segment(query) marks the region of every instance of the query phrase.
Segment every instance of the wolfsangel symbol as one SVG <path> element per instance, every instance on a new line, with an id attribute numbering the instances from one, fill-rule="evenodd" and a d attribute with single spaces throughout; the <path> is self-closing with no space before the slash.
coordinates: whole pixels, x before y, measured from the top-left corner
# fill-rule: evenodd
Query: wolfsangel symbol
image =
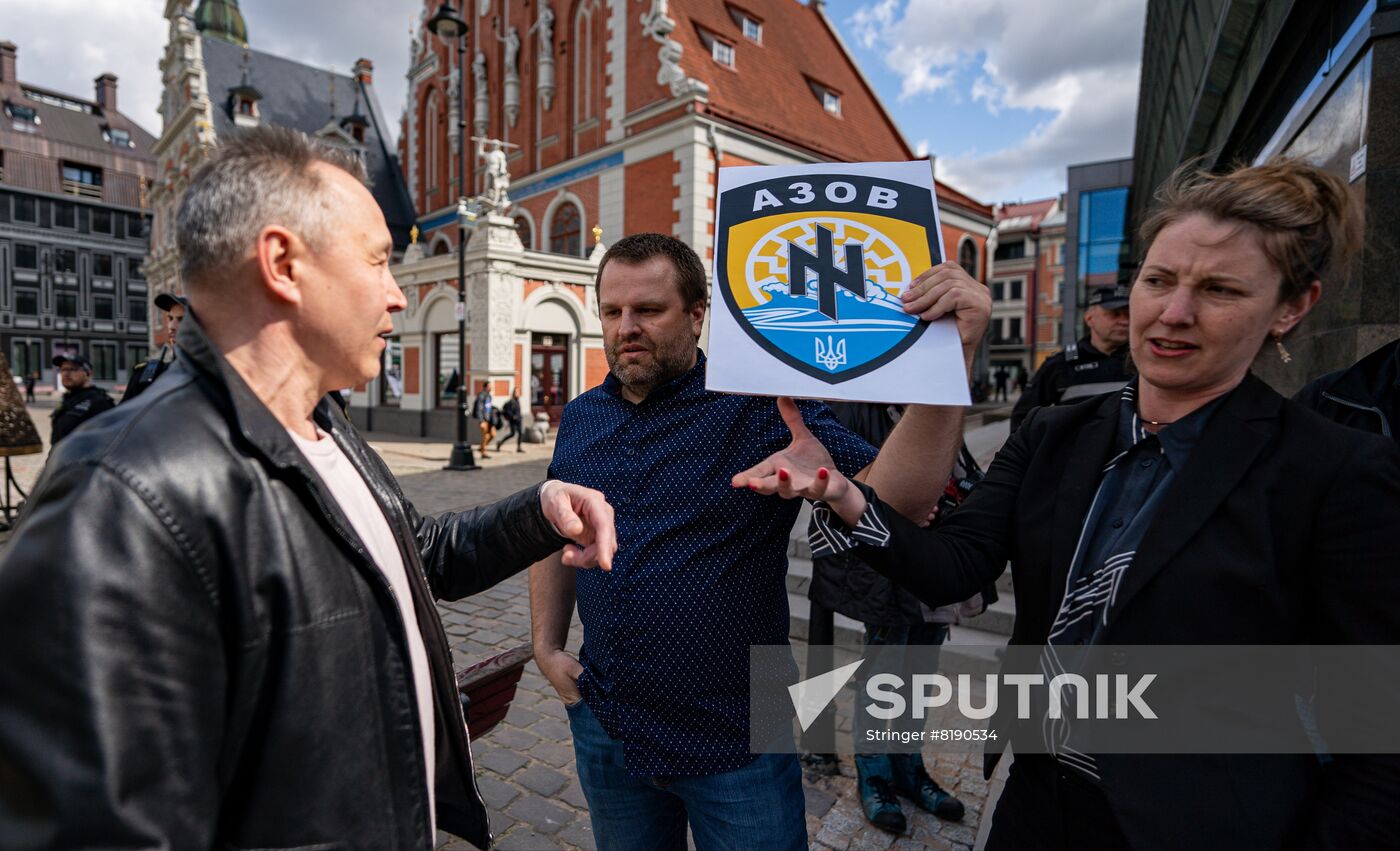
<path id="1" fill-rule="evenodd" d="M 825 346 L 820 338 L 815 339 L 815 360 L 830 370 L 834 371 L 837 367 L 847 363 L 846 346 L 846 341 L 844 337 L 833 346 L 832 337 L 828 335 Z"/>
<path id="2" fill-rule="evenodd" d="M 718 264 L 715 271 L 728 309 L 751 339 L 782 362 L 832 385 L 869 373 L 898 357 L 925 331 L 927 324 L 905 313 L 899 295 L 919 272 L 942 261 L 930 190 L 887 178 L 838 173 L 780 178 L 728 189 L 721 198 Z"/>

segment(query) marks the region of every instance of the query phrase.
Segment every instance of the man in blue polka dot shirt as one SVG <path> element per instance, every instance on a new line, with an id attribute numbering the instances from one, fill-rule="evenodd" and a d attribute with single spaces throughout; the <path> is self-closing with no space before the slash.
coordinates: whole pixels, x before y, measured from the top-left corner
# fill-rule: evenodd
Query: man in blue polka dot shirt
<path id="1" fill-rule="evenodd" d="M 680 240 L 658 234 L 637 234 L 616 242 L 599 263 L 597 296 L 610 375 L 565 407 L 548 476 L 602 490 L 616 511 L 618 549 L 610 571 L 575 571 L 553 558 L 530 568 L 534 657 L 567 706 L 579 773 L 598 846 L 605 851 L 685 849 L 688 824 L 697 848 L 800 849 L 807 845 L 800 768 L 795 754 L 753 755 L 749 749 L 748 661 L 750 644 L 787 644 L 786 547 L 800 504 L 749 490 L 747 477 L 778 473 L 763 468 L 766 459 L 802 454 L 772 398 L 723 394 L 705 390 L 705 355 L 697 347 L 705 312 L 707 277 L 698 255 Z M 926 518 L 945 484 L 922 474 L 935 452 L 955 452 L 961 438 L 962 409 L 912 407 L 880 452 L 842 427 L 822 403 L 800 402 L 799 414 L 842 471 L 868 480 L 910 518 Z M 950 262 L 921 274 L 906 297 L 906 310 L 927 319 L 955 316 L 969 362 L 991 314 L 987 290 Z M 575 601 L 584 627 L 584 646 L 578 660 L 563 650 Z"/>

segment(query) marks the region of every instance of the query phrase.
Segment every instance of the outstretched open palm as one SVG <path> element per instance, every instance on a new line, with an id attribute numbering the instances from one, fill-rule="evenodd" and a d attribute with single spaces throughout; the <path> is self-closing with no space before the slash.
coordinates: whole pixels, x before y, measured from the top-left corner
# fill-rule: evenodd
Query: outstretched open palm
<path id="1" fill-rule="evenodd" d="M 758 493 L 779 495 L 785 498 L 803 498 L 817 500 L 838 500 L 851 485 L 837 469 L 830 454 L 822 443 L 814 437 L 805 424 L 797 405 L 789 397 L 779 397 L 777 401 L 779 411 L 793 438 L 787 447 L 769 456 L 758 464 L 735 475 L 731 484 L 737 488 L 748 488 Z"/>

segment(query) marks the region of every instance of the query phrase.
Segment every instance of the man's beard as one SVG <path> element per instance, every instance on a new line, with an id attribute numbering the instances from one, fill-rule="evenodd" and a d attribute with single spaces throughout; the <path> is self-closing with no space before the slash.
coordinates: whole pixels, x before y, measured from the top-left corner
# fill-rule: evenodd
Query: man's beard
<path id="1" fill-rule="evenodd" d="M 661 343 L 640 335 L 633 338 L 616 340 L 605 352 L 611 374 L 623 385 L 639 395 L 644 395 L 653 389 L 683 374 L 689 369 L 695 345 L 695 339 L 682 336 Z M 648 361 L 627 364 L 621 363 L 620 350 L 622 346 L 638 344 L 648 347 L 651 357 Z"/>

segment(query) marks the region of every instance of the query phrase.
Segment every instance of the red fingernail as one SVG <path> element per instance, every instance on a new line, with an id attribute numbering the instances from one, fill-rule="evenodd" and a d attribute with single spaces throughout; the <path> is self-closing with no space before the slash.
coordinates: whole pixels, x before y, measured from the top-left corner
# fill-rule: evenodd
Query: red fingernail
<path id="1" fill-rule="evenodd" d="M 825 467 L 818 469 L 817 477 L 820 479 L 827 479 L 829 475 L 829 471 Z"/>
<path id="2" fill-rule="evenodd" d="M 778 476 L 779 480 L 785 482 L 789 480 L 788 472 L 784 469 L 780 469 L 778 472 Z"/>
<path id="3" fill-rule="evenodd" d="M 760 487 L 755 483 L 751 482 L 747 485 L 750 490 L 757 491 Z"/>

